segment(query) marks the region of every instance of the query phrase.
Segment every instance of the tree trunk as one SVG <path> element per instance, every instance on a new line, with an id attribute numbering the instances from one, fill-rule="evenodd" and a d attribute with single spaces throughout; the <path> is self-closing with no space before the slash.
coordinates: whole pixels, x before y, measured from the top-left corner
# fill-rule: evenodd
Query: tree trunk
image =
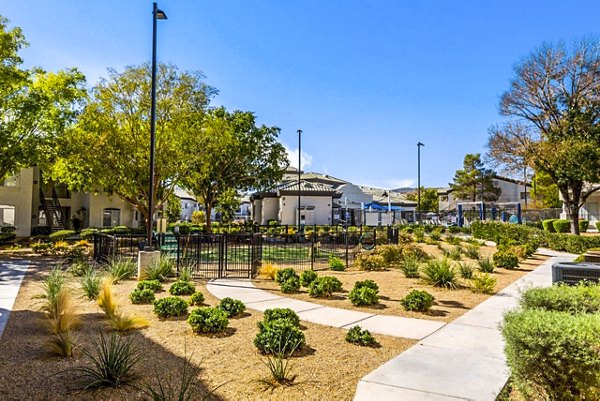
<path id="1" fill-rule="evenodd" d="M 579 208 L 577 208 L 573 211 L 569 211 L 571 222 L 571 233 L 576 235 L 580 235 L 578 221 L 579 223 Z"/>
<path id="2" fill-rule="evenodd" d="M 207 234 L 210 234 L 212 230 L 211 225 L 211 218 L 212 204 L 209 202 L 205 202 L 204 204 L 205 208 L 206 218 L 206 230 Z"/>

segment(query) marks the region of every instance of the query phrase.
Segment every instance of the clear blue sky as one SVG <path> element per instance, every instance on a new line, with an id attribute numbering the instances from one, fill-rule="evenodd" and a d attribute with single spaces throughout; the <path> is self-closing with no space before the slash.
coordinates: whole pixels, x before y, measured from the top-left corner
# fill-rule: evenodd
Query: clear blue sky
<path id="1" fill-rule="evenodd" d="M 185 70 L 201 70 L 220 93 L 212 104 L 256 112 L 260 123 L 281 127 L 281 141 L 291 150 L 297 150 L 297 128 L 304 130 L 302 149 L 310 163 L 305 169 L 329 174 L 357 183 L 389 188 L 417 184 L 417 142 L 422 141 L 421 179 L 424 186 L 446 186 L 466 153 L 484 152 L 488 127 L 503 120 L 498 113 L 498 98 L 508 86 L 514 64 L 542 42 L 570 41 L 585 36 L 600 36 L 600 3 L 592 1 L 506 0 L 485 1 L 367 0 L 288 1 L 278 0 L 162 0 L 158 6 L 167 13 L 168 21 L 159 21 L 159 61 L 170 62 Z M 31 46 L 23 52 L 26 63 L 52 70 L 75 66 L 85 73 L 91 86 L 111 67 L 119 69 L 151 60 L 151 1 L 4 0 L 0 13 L 22 28 Z"/>

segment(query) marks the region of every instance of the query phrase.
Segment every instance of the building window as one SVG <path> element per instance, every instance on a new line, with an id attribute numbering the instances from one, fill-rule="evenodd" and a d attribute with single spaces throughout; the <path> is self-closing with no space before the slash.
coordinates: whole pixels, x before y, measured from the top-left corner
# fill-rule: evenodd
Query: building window
<path id="1" fill-rule="evenodd" d="M 520 199 L 522 200 L 526 199 L 526 193 L 524 192 L 520 192 Z"/>
<path id="2" fill-rule="evenodd" d="M 6 178 L 5 180 L 1 181 L 0 182 L 0 186 L 11 187 L 16 187 L 17 185 L 17 175 L 13 175 Z"/>
<path id="3" fill-rule="evenodd" d="M 0 226 L 15 226 L 15 208 L 14 206 L 6 205 L 0 205 Z"/>
<path id="4" fill-rule="evenodd" d="M 184 207 L 186 209 L 188 209 L 188 204 L 189 203 L 185 202 Z"/>
<path id="5" fill-rule="evenodd" d="M 112 227 L 119 226 L 120 224 L 120 209 L 112 208 L 107 208 L 103 210 L 103 227 Z"/>

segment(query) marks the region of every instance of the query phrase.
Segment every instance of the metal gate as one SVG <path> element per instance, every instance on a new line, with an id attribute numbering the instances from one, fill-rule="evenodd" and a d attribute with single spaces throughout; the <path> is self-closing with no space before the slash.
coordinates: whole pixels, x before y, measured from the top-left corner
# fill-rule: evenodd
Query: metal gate
<path id="1" fill-rule="evenodd" d="M 194 234 L 190 235 L 176 235 L 176 249 L 160 249 L 165 253 L 171 254 L 177 260 L 177 269 L 188 268 L 193 272 L 194 277 L 207 279 L 218 278 L 251 278 L 256 275 L 262 256 L 262 236 L 258 234 L 217 234 L 213 235 L 203 234 Z"/>

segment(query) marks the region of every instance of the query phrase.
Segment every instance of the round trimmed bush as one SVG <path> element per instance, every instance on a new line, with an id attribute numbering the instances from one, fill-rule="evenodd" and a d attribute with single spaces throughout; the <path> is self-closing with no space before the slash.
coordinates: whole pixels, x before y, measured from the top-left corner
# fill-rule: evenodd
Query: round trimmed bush
<path id="1" fill-rule="evenodd" d="M 295 277 L 299 278 L 298 274 L 296 272 L 293 268 L 284 268 L 286 269 L 281 269 L 277 271 L 275 281 L 280 284 L 283 283 L 291 278 Z"/>
<path id="2" fill-rule="evenodd" d="M 514 252 L 508 251 L 498 251 L 494 253 L 492 258 L 495 266 L 500 268 L 513 269 L 518 267 L 519 261 L 518 256 Z"/>
<path id="3" fill-rule="evenodd" d="M 403 298 L 400 302 L 406 311 L 412 311 L 427 312 L 431 307 L 435 298 L 430 294 L 423 290 L 413 290 Z"/>
<path id="4" fill-rule="evenodd" d="M 555 221 L 559 219 L 548 219 L 542 221 L 542 224 L 544 231 L 551 232 L 556 232 L 556 231 L 553 224 L 554 222 Z"/>
<path id="5" fill-rule="evenodd" d="M 300 288 L 300 280 L 298 276 L 297 275 L 289 278 L 281 283 L 280 287 L 282 292 L 285 293 L 293 293 L 297 292 Z"/>
<path id="6" fill-rule="evenodd" d="M 590 220 L 580 220 L 578 221 L 579 231 L 581 232 L 585 232 L 588 230 L 590 222 L 588 221 Z"/>
<path id="7" fill-rule="evenodd" d="M 194 293 L 195 293 L 195 288 L 193 284 L 188 281 L 183 281 L 179 280 L 172 284 L 168 292 L 172 295 L 190 295 Z"/>
<path id="8" fill-rule="evenodd" d="M 362 288 L 364 287 L 372 289 L 376 291 L 380 290 L 376 282 L 372 281 L 374 280 L 366 279 L 368 280 L 359 281 L 355 282 L 354 287 L 355 288 Z"/>
<path id="9" fill-rule="evenodd" d="M 300 276 L 300 284 L 304 287 L 309 287 L 309 286 L 312 282 L 318 278 L 318 277 L 317 273 L 311 270 L 306 270 L 305 272 L 304 270 Z"/>
<path id="10" fill-rule="evenodd" d="M 130 293 L 129 298 L 133 304 L 149 304 L 155 301 L 155 297 L 154 292 L 150 289 L 142 289 L 136 288 Z"/>
<path id="11" fill-rule="evenodd" d="M 219 308 L 203 307 L 192 310 L 187 320 L 192 329 L 195 333 L 217 333 L 225 331 L 229 323 L 226 312 Z"/>
<path id="12" fill-rule="evenodd" d="M 176 317 L 181 316 L 187 313 L 188 305 L 186 301 L 181 298 L 177 297 L 167 297 L 154 301 L 154 313 L 160 318 Z"/>
<path id="13" fill-rule="evenodd" d="M 294 325 L 298 327 L 300 321 L 299 317 L 296 312 L 289 308 L 274 308 L 265 310 L 263 317 L 263 321 L 262 323 L 266 324 L 272 322 L 276 320 L 288 320 Z M 259 325 L 260 328 L 260 322 Z"/>
<path id="14" fill-rule="evenodd" d="M 344 271 L 345 269 L 345 265 L 341 258 L 331 255 L 328 262 L 329 264 L 329 268 L 334 271 Z"/>
<path id="15" fill-rule="evenodd" d="M 374 347 L 378 345 L 377 341 L 375 339 L 372 335 L 368 330 L 364 330 L 358 325 L 350 328 L 348 332 L 345 337 L 347 342 L 362 346 L 367 346 Z"/>
<path id="16" fill-rule="evenodd" d="M 372 288 L 368 287 L 355 287 L 349 293 L 348 297 L 352 304 L 356 306 L 360 306 L 373 305 L 378 303 L 378 291 Z"/>
<path id="17" fill-rule="evenodd" d="M 199 291 L 197 291 L 193 293 L 190 298 L 190 305 L 194 305 L 198 306 L 203 304 L 205 299 L 204 294 Z"/>
<path id="18" fill-rule="evenodd" d="M 312 282 L 309 287 L 309 296 L 314 297 L 330 297 L 334 291 L 335 292 L 341 291 L 342 287 L 342 283 L 337 278 L 329 276 L 322 276 Z"/>
<path id="19" fill-rule="evenodd" d="M 268 323 L 264 323 L 258 327 L 261 329 L 254 339 L 254 345 L 262 352 L 266 354 L 273 354 L 288 355 L 302 348 L 305 342 L 305 335 L 300 329 L 289 320 L 285 319 L 278 319 Z"/>
<path id="20" fill-rule="evenodd" d="M 148 289 L 154 291 L 152 292 L 157 292 L 162 290 L 164 288 L 159 280 L 143 280 L 138 283 L 137 288 L 138 289 L 143 290 Z"/>
<path id="21" fill-rule="evenodd" d="M 222 299 L 217 307 L 222 310 L 227 314 L 227 317 L 232 317 L 237 316 L 243 314 L 246 308 L 245 304 L 241 301 L 227 297 Z"/>
<path id="22" fill-rule="evenodd" d="M 571 221 L 569 220 L 564 220 L 560 219 L 562 220 L 556 220 L 553 222 L 553 226 L 555 230 L 555 232 L 560 233 L 567 233 L 570 231 Z"/>

